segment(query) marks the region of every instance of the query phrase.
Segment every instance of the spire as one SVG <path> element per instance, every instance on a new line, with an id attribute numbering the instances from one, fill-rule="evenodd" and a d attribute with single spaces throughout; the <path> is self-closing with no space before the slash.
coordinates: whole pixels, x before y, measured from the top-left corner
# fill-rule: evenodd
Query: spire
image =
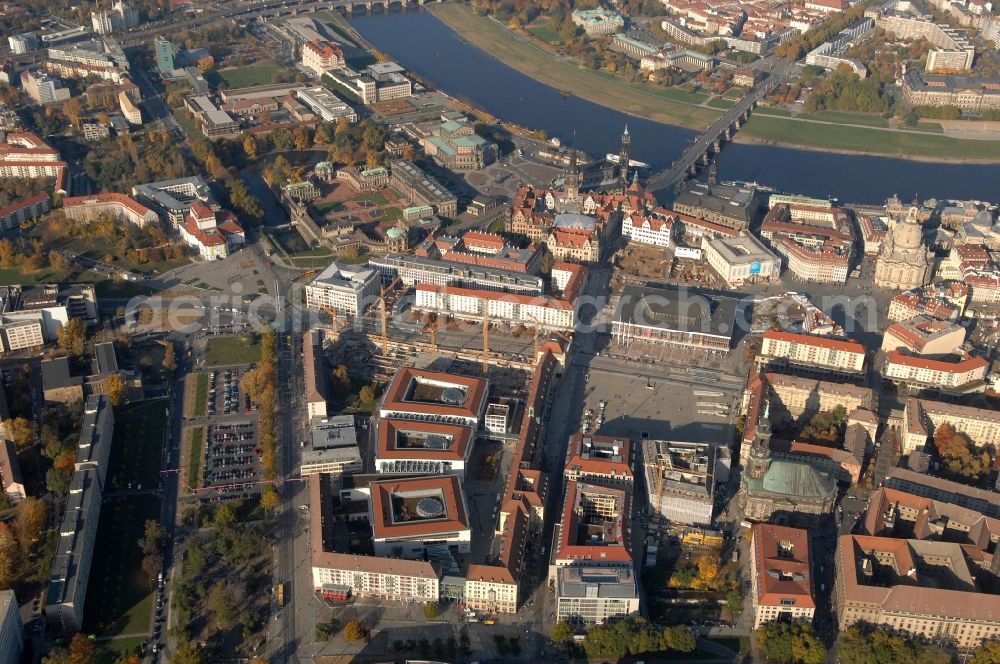
<path id="1" fill-rule="evenodd" d="M 629 136 L 629 132 L 627 123 L 626 122 L 624 129 L 623 136 Z"/>

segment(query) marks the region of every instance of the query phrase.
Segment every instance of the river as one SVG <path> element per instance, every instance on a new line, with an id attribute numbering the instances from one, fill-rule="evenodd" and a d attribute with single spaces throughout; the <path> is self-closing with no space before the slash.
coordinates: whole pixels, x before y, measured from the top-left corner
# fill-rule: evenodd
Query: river
<path id="1" fill-rule="evenodd" d="M 576 146 L 595 156 L 617 151 L 622 130 L 627 123 L 632 139 L 632 157 L 660 168 L 672 161 L 695 135 L 691 130 L 634 117 L 575 97 L 564 98 L 559 91 L 540 83 L 503 64 L 466 41 L 430 13 L 416 11 L 411 13 L 353 17 L 350 22 L 367 41 L 448 94 L 470 101 L 503 120 L 543 131 L 568 142 L 576 132 Z M 832 196 L 846 202 L 879 203 L 895 193 L 904 198 L 997 199 L 996 182 L 1000 181 L 1000 164 L 941 164 L 859 155 L 837 154 L 753 144 L 726 145 L 718 164 L 719 179 L 753 180 L 782 191 L 817 196 Z"/>

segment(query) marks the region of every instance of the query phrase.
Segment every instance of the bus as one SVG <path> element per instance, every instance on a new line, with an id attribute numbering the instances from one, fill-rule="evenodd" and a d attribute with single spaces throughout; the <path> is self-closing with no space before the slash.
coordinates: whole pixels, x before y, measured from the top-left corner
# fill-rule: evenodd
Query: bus
<path id="1" fill-rule="evenodd" d="M 284 596 L 285 584 L 280 582 L 277 586 L 277 604 L 279 608 L 283 608 L 285 600 Z"/>

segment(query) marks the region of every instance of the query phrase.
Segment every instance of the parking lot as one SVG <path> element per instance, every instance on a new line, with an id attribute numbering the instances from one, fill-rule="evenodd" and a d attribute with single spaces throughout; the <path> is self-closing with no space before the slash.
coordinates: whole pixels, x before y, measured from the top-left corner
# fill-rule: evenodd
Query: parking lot
<path id="1" fill-rule="evenodd" d="M 223 415 L 229 415 L 241 412 L 248 413 L 255 412 L 257 407 L 252 403 L 248 394 L 241 393 L 240 380 L 249 368 L 235 368 L 221 371 L 212 371 L 209 375 L 209 386 L 207 414 L 214 417 L 219 406 Z"/>
<path id="2" fill-rule="evenodd" d="M 259 445 L 256 423 L 252 421 L 216 424 L 208 426 L 203 473 L 203 488 L 215 489 L 215 495 L 210 495 L 210 499 L 239 499 L 248 498 L 260 491 L 257 483 L 262 478 L 261 459 L 261 449 Z"/>

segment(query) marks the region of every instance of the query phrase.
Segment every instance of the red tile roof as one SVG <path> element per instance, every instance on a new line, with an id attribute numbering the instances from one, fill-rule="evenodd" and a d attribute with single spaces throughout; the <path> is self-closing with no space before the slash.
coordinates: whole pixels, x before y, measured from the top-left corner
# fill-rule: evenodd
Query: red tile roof
<path id="1" fill-rule="evenodd" d="M 810 345 L 839 351 L 864 355 L 866 351 L 864 346 L 860 343 L 817 335 L 802 334 L 776 330 L 769 330 L 764 333 L 763 338 L 803 345 Z"/>
<path id="2" fill-rule="evenodd" d="M 927 358 L 905 354 L 899 351 L 891 351 L 887 357 L 887 363 L 950 373 L 964 373 L 988 367 L 990 362 L 981 357 L 969 355 L 955 362 Z"/>
<path id="3" fill-rule="evenodd" d="M 443 423 L 404 420 L 391 418 L 379 418 L 378 428 L 377 457 L 381 459 L 423 459 L 459 461 L 465 459 L 473 438 L 472 427 Z M 397 435 L 403 432 L 415 432 L 420 434 L 445 436 L 451 439 L 450 449 L 438 449 L 423 447 L 397 447 Z"/>
<path id="4" fill-rule="evenodd" d="M 0 217 L 4 217 L 21 209 L 30 207 L 48 198 L 49 194 L 43 192 L 17 202 L 3 209 L 0 209 Z"/>
<path id="5" fill-rule="evenodd" d="M 807 530 L 757 522 L 752 528 L 752 545 L 754 549 L 756 568 L 753 572 L 757 578 L 758 603 L 767 606 L 781 606 L 784 600 L 794 600 L 796 607 L 815 608 L 811 575 L 809 538 Z"/>
<path id="6" fill-rule="evenodd" d="M 379 539 L 408 538 L 449 533 L 469 529 L 469 520 L 466 511 L 464 498 L 458 477 L 453 475 L 444 476 L 378 480 L 370 483 L 374 537 Z M 402 492 L 415 492 L 429 491 L 440 492 L 433 495 L 443 498 L 445 516 L 437 519 L 419 519 L 411 521 L 394 522 L 393 513 L 393 498 Z"/>
<path id="7" fill-rule="evenodd" d="M 141 204 L 127 195 L 119 193 L 102 193 L 96 195 L 69 197 L 64 199 L 63 204 L 64 208 L 85 207 L 96 204 L 101 204 L 114 203 L 126 208 L 138 215 L 143 216 L 149 213 L 150 209 Z"/>
<path id="8" fill-rule="evenodd" d="M 478 418 L 483 411 L 487 393 L 487 381 L 482 379 L 408 367 L 403 367 L 398 370 L 386 391 L 382 406 L 383 410 L 417 414 L 425 413 L 465 418 Z M 418 380 L 432 381 L 464 387 L 466 391 L 466 398 L 464 404 L 455 406 L 438 403 L 427 403 L 406 400 L 412 383 Z"/>

